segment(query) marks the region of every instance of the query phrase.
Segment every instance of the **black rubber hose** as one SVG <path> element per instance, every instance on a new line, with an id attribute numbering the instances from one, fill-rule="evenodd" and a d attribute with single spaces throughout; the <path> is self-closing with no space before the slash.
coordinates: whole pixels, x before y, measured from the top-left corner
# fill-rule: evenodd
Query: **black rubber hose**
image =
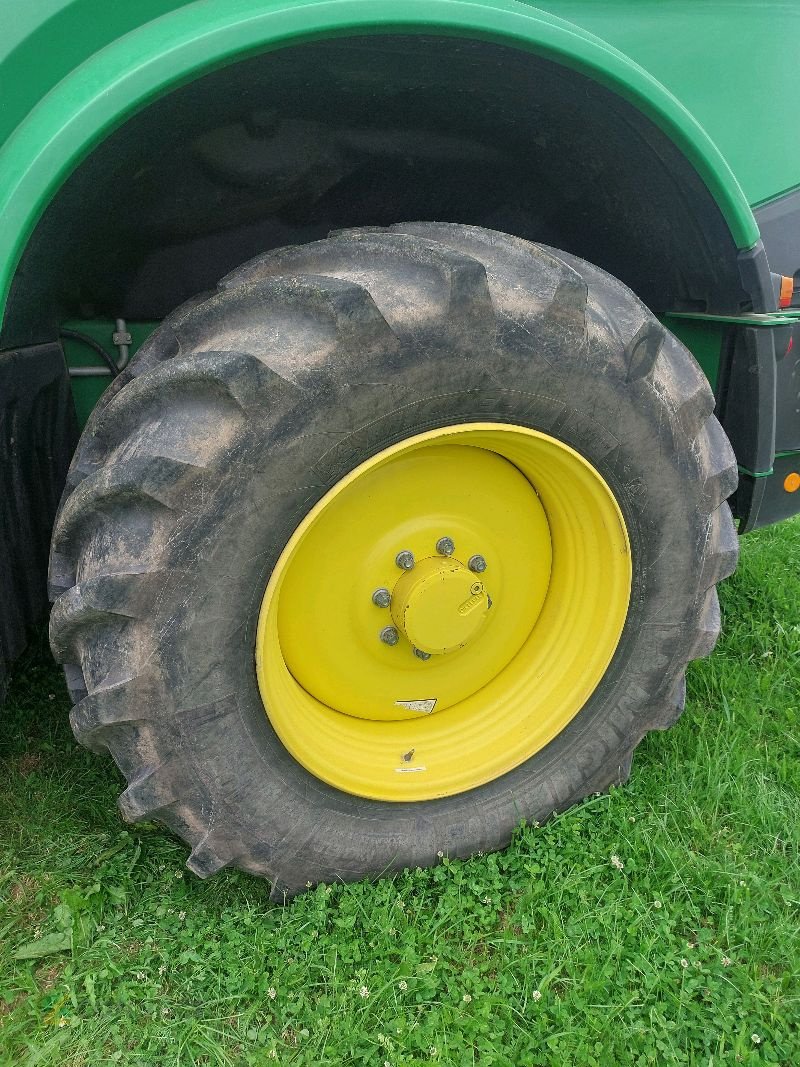
<path id="1" fill-rule="evenodd" d="M 79 331 L 68 329 L 60 329 L 60 337 L 81 342 L 89 346 L 102 358 L 104 362 L 110 369 L 112 376 L 116 377 L 119 373 L 119 368 L 109 353 L 96 341 L 88 335 Z"/>

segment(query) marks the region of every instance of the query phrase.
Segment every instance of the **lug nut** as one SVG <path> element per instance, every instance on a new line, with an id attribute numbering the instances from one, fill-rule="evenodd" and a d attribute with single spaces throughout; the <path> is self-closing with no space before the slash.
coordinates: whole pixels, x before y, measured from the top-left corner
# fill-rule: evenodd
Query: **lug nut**
<path id="1" fill-rule="evenodd" d="M 414 554 L 409 550 L 402 550 L 396 554 L 395 560 L 396 565 L 403 570 L 412 570 L 415 564 Z"/>
<path id="2" fill-rule="evenodd" d="M 425 661 L 429 660 L 431 658 L 431 654 L 423 651 L 415 647 L 413 650 L 414 655 L 419 659 Z"/>
<path id="3" fill-rule="evenodd" d="M 390 646 L 395 646 L 399 640 L 399 634 L 397 630 L 394 626 L 386 626 L 379 632 L 379 637 L 382 642 Z"/>
<path id="4" fill-rule="evenodd" d="M 480 554 L 475 554 L 470 557 L 467 564 L 468 568 L 475 573 L 483 573 L 487 567 L 486 559 Z"/>
<path id="5" fill-rule="evenodd" d="M 382 587 L 375 590 L 372 595 L 372 601 L 374 605 L 380 608 L 385 608 L 389 607 L 391 600 L 391 595 L 389 589 Z"/>
<path id="6" fill-rule="evenodd" d="M 450 556 L 454 553 L 455 549 L 454 541 L 448 536 L 442 536 L 436 543 L 436 552 L 443 556 Z"/>

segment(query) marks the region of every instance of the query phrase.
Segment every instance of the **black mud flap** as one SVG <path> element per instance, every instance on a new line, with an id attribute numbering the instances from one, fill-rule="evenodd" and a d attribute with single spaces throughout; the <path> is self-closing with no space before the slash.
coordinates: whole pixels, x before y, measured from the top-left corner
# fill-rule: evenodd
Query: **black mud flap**
<path id="1" fill-rule="evenodd" d="M 60 344 L 52 343 L 3 352 L 0 357 L 0 701 L 4 697 L 7 667 L 24 649 L 28 628 L 45 617 L 48 606 L 46 579 L 50 538 L 53 521 L 77 438 L 77 424 L 63 352 Z"/>

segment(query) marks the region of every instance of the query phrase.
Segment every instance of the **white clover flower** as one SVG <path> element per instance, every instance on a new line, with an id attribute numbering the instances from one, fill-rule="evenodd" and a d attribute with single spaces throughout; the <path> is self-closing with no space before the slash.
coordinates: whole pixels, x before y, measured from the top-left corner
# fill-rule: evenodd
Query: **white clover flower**
<path id="1" fill-rule="evenodd" d="M 724 954 L 721 958 L 721 963 L 723 967 L 727 967 L 731 966 L 732 962 L 731 958 Z"/>
<path id="2" fill-rule="evenodd" d="M 492 904 L 492 898 L 487 896 L 487 897 L 482 898 L 482 903 L 487 906 Z"/>
<path id="3" fill-rule="evenodd" d="M 463 1002 L 466 1003 L 470 1003 L 472 1000 L 472 996 L 468 993 L 464 993 L 462 997 Z"/>
<path id="4" fill-rule="evenodd" d="M 689 964 L 688 960 L 685 958 L 681 958 L 680 962 L 680 966 L 685 969 L 688 968 Z"/>
<path id="5" fill-rule="evenodd" d="M 58 1023 L 58 1027 L 63 1027 L 67 1025 L 67 1019 L 63 1017 L 60 1017 Z"/>
<path id="6" fill-rule="evenodd" d="M 621 871 L 624 869 L 624 863 L 617 854 L 613 854 L 610 858 L 610 863 L 616 870 Z"/>
<path id="7" fill-rule="evenodd" d="M 441 859 L 442 858 L 444 857 L 444 853 L 443 850 L 439 850 L 438 852 L 437 850 L 437 857 Z"/>
<path id="8" fill-rule="evenodd" d="M 761 1043 L 762 1039 L 760 1035 L 754 1032 L 751 1036 L 751 1041 L 756 1045 Z"/>
<path id="9" fill-rule="evenodd" d="M 540 990 L 536 989 L 531 994 L 533 1000 L 536 1002 L 540 1001 L 542 998 L 542 994 Z"/>
<path id="10" fill-rule="evenodd" d="M 136 979 L 139 981 L 145 981 L 147 976 L 145 972 L 137 971 L 135 974 Z"/>
<path id="11" fill-rule="evenodd" d="M 180 921 L 184 921 L 186 917 L 186 912 L 187 911 L 184 910 L 180 911 L 178 917 Z"/>
<path id="12" fill-rule="evenodd" d="M 406 980 L 400 980 L 398 984 L 398 988 L 403 992 L 407 991 L 408 987 L 408 984 Z"/>
<path id="13" fill-rule="evenodd" d="M 654 900 L 653 903 L 654 908 L 659 909 L 662 907 L 662 902 L 659 900 Z"/>
<path id="14" fill-rule="evenodd" d="M 163 964 L 159 966 L 158 971 L 159 976 L 163 976 L 165 974 L 166 970 L 166 966 Z"/>
<path id="15" fill-rule="evenodd" d="M 185 876 L 184 875 L 182 871 L 176 871 L 173 876 L 177 879 L 181 879 Z"/>
<path id="16" fill-rule="evenodd" d="M 434 1046 L 430 1046 L 428 1052 L 429 1052 L 429 1056 L 434 1057 L 438 1055 L 437 1048 Z"/>
<path id="17" fill-rule="evenodd" d="M 267 991 L 267 995 L 270 999 L 275 1000 L 277 993 L 275 988 L 270 986 Z"/>
<path id="18" fill-rule="evenodd" d="M 368 998 L 370 994 L 368 987 L 361 985 L 358 990 L 360 997 L 364 998 Z"/>
<path id="19" fill-rule="evenodd" d="M 312 888 L 313 884 L 309 879 L 306 883 L 306 888 Z"/>

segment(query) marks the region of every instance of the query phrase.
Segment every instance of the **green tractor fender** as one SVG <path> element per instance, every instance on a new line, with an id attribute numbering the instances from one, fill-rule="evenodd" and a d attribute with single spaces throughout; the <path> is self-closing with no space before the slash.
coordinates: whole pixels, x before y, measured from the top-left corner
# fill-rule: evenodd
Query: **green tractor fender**
<path id="1" fill-rule="evenodd" d="M 401 32 L 488 40 L 544 56 L 593 78 L 634 105 L 667 134 L 705 183 L 730 228 L 731 237 L 739 249 L 749 249 L 758 242 L 759 232 L 752 211 L 732 171 L 710 137 L 673 94 L 628 57 L 590 33 L 544 11 L 513 0 L 457 2 L 450 0 L 406 0 L 393 6 L 387 19 L 387 6 L 377 0 L 304 0 L 265 6 L 261 0 L 243 0 L 235 5 L 188 4 L 130 31 L 91 56 L 58 83 L 23 120 L 0 151 L 0 213 L 4 220 L 0 241 L 0 310 L 4 310 L 15 268 L 40 215 L 67 176 L 91 150 L 128 117 L 168 91 L 215 68 L 255 53 L 317 39 L 347 35 Z"/>

